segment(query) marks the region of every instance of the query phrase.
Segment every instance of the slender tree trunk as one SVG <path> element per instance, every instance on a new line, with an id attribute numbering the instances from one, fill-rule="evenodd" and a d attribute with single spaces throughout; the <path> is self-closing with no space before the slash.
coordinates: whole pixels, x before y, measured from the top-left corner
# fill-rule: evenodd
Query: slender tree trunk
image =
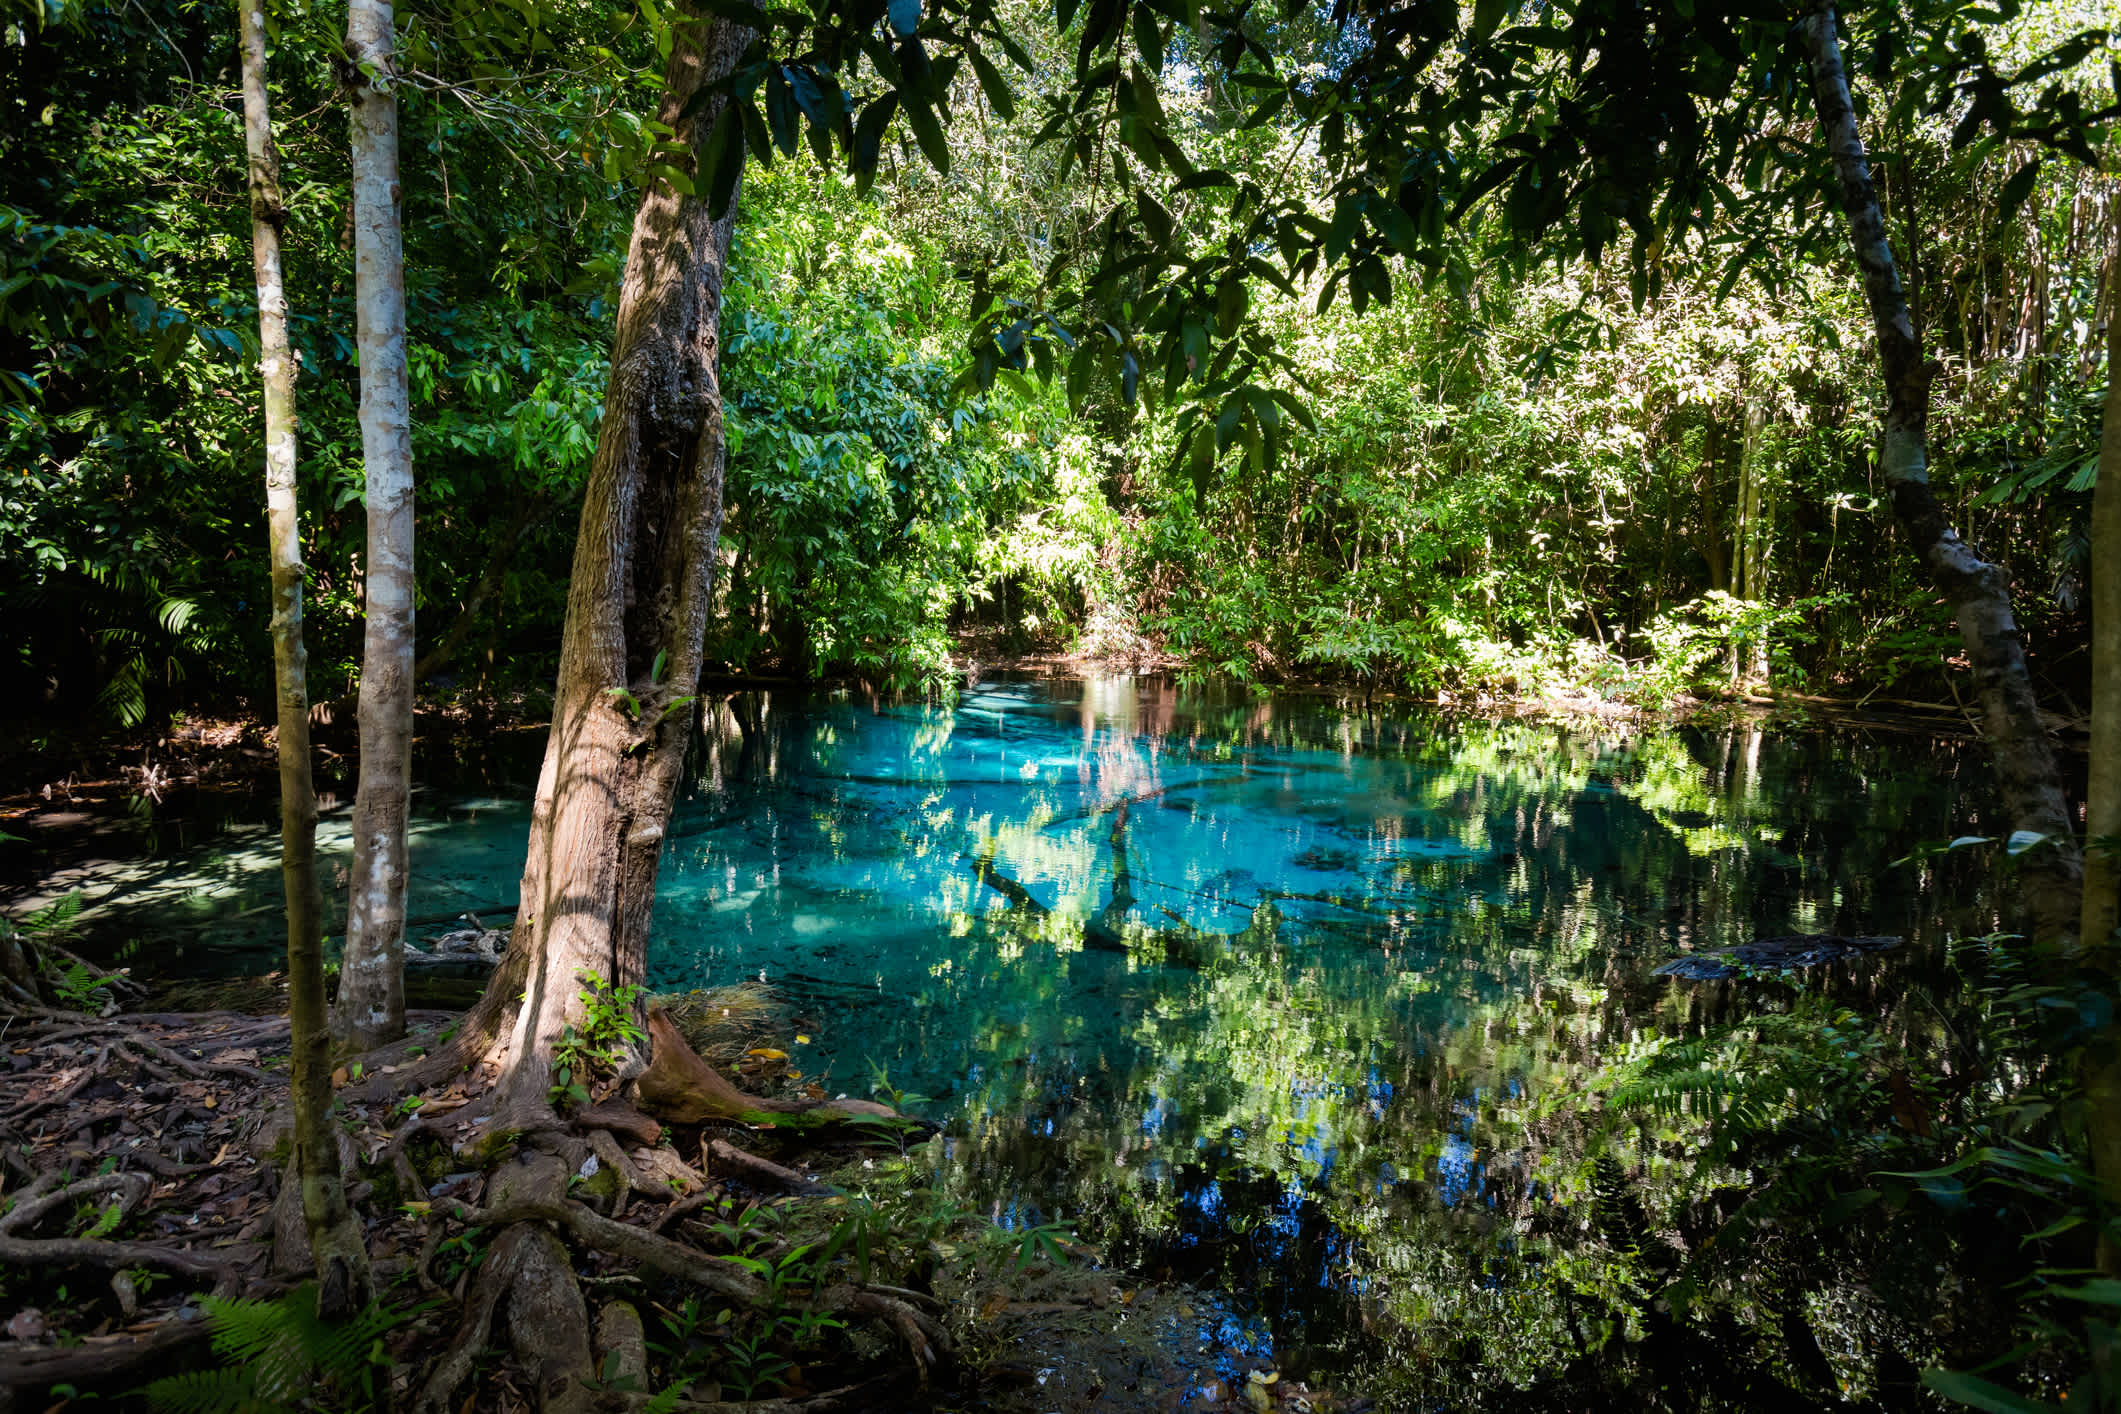
<path id="1" fill-rule="evenodd" d="M 2107 388 L 2089 541 L 2091 608 L 2091 740 L 2087 791 L 2085 872 L 2079 936 L 2092 965 L 2111 978 L 2121 973 L 2116 929 L 2121 926 L 2121 190 L 2110 201 L 2112 251 L 2108 262 Z M 2083 1069 L 2089 1154 L 2109 1215 L 2121 1211 L 2121 1035 L 2110 1025 L 2087 1052 Z M 2110 1230 L 2102 1229 L 2097 1249 L 2098 1266 L 2109 1277 L 2121 1276 L 2121 1248 Z"/>
<path id="2" fill-rule="evenodd" d="M 1952 605 L 1972 671 L 2007 816 L 2013 829 L 2046 837 L 2048 842 L 2021 855 L 2022 903 L 2034 937 L 2055 942 L 2075 935 L 2079 920 L 2082 865 L 2061 780 L 2028 672 L 2021 634 L 2013 614 L 2007 569 L 1982 560 L 1949 523 L 1931 487 L 1926 466 L 1926 423 L 1933 370 L 1915 336 L 1854 113 L 1839 45 L 1834 10 L 1829 4 L 1801 20 L 1822 134 L 1828 142 L 1879 345 L 1888 400 L 1880 461 L 1898 522 L 1936 586 Z"/>
<path id="3" fill-rule="evenodd" d="M 398 149 L 398 117 L 393 64 L 393 7 L 389 0 L 349 0 L 347 47 L 354 75 L 350 82 L 360 409 L 368 531 L 365 570 L 366 617 L 359 699 L 359 781 L 353 817 L 353 854 L 346 942 L 333 1024 L 340 1039 L 366 1048 L 395 1039 L 404 1033 L 403 963 L 414 653 L 413 494 L 405 338 L 405 308 Z"/>
<path id="4" fill-rule="evenodd" d="M 2114 932 L 2121 924 L 2121 191 L 2113 199 L 2115 247 L 2109 265 L 2108 370 L 2098 474 L 2093 499 L 2089 545 L 2091 612 L 2091 738 L 2086 820 L 2087 845 L 2080 936 L 2083 945 L 2113 971 Z"/>
<path id="5" fill-rule="evenodd" d="M 296 497 L 295 364 L 289 344 L 280 239 L 284 218 L 278 160 L 269 121 L 264 0 L 238 0 L 243 99 L 260 334 L 265 430 L 266 485 L 282 822 L 282 873 L 286 902 L 296 1156 L 304 1220 L 320 1281 L 320 1308 L 329 1317 L 364 1307 L 372 1295 L 365 1245 L 347 1204 L 330 1115 L 330 1041 L 326 1013 L 322 952 L 323 904 L 315 864 L 316 801 L 311 774 L 303 619 L 304 578 Z"/>
<path id="6" fill-rule="evenodd" d="M 1753 394 L 1745 399 L 1734 521 L 1732 595 L 1741 601 L 1756 602 L 1765 599 L 1765 552 L 1764 501 L 1758 462 L 1759 445 L 1765 428 L 1765 399 Z M 1731 645 L 1730 672 L 1733 685 L 1747 678 L 1757 680 L 1765 675 L 1765 642 L 1759 639 L 1742 646 L 1735 639 Z"/>
<path id="7" fill-rule="evenodd" d="M 1725 558 L 1716 495 L 1720 446 L 1717 424 L 1712 413 L 1705 426 L 1703 458 L 1700 485 L 1700 508 L 1703 526 L 1700 545 L 1707 568 L 1710 589 L 1729 590 L 1729 569 Z"/>
<path id="8" fill-rule="evenodd" d="M 479 1051 L 503 1080 L 498 1110 L 515 1114 L 549 1105 L 552 1048 L 565 1026 L 581 1023 L 585 977 L 624 987 L 644 982 L 649 924 L 661 847 L 689 736 L 721 523 L 724 450 L 719 365 L 723 278 L 737 202 L 717 221 L 704 202 L 659 182 L 643 196 L 631 237 L 603 419 L 589 477 L 573 566 L 551 732 L 535 800 L 519 913 L 508 957 L 460 1034 L 458 1057 Z M 753 32 L 727 19 L 705 20 L 685 5 L 668 65 L 659 116 L 691 150 L 693 169 L 725 101 L 717 96 L 686 116 L 688 99 L 733 71 Z"/>

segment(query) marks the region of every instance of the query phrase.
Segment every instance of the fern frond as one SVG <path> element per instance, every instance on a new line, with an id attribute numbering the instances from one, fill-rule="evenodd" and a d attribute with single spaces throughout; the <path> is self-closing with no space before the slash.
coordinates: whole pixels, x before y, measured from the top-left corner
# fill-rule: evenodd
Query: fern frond
<path id="1" fill-rule="evenodd" d="M 266 1399 L 257 1392 L 251 1370 L 239 1366 L 165 1377 L 152 1382 L 140 1391 L 151 1407 L 169 1414 L 295 1414 L 291 1407 Z"/>

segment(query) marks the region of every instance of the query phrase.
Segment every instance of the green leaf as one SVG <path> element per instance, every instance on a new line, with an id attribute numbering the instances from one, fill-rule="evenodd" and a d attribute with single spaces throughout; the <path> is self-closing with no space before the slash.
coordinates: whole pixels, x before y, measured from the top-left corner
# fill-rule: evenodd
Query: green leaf
<path id="1" fill-rule="evenodd" d="M 2053 1290 L 2054 1295 L 2068 1299 L 2109 1306 L 2121 1306 L 2121 1280 L 2109 1278 L 2098 1278 L 2075 1287 L 2058 1287 Z"/>
<path id="2" fill-rule="evenodd" d="M 898 108 L 899 98 L 897 93 L 891 91 L 864 108 L 856 123 L 854 141 L 848 156 L 849 171 L 856 179 L 857 190 L 865 194 L 872 182 L 879 162 L 881 140 Z"/>
<path id="3" fill-rule="evenodd" d="M 1169 246 L 1175 233 L 1175 222 L 1169 211 L 1146 190 L 1137 190 L 1136 204 L 1144 225 L 1155 242 L 1160 246 Z"/>
<path id="4" fill-rule="evenodd" d="M 1997 226 L 2008 226 L 2031 193 L 2037 181 L 2042 163 L 2040 158 L 2035 157 L 2018 168 L 2005 183 L 1999 198 Z"/>
<path id="5" fill-rule="evenodd" d="M 798 142 L 799 112 L 792 86 L 788 83 L 782 66 L 775 65 L 768 69 L 766 80 L 766 117 L 774 143 L 785 156 L 793 156 Z"/>
<path id="6" fill-rule="evenodd" d="M 1414 222 L 1398 205 L 1374 197 L 1367 203 L 1366 214 L 1379 233 L 1402 255 L 1412 255 L 1419 246 L 1419 238 Z"/>
<path id="7" fill-rule="evenodd" d="M 1132 17 L 1135 43 L 1141 59 L 1151 71 L 1160 76 L 1164 65 L 1166 43 L 1161 26 L 1154 11 L 1144 4 L 1136 4 Z"/>
<path id="8" fill-rule="evenodd" d="M 2055 1414 L 2059 1407 L 2028 1399 L 1972 1374 L 1936 1369 L 1923 1371 L 1922 1382 L 1926 1388 L 1949 1399 L 1992 1414 Z"/>
<path id="9" fill-rule="evenodd" d="M 933 109 L 919 99 L 908 97 L 905 106 L 906 118 L 922 151 L 939 174 L 947 176 L 949 172 L 950 153 L 943 131 Z"/>
<path id="10" fill-rule="evenodd" d="M 686 196 L 695 196 L 695 187 L 691 175 L 672 165 L 661 163 L 649 165 L 648 171 L 651 175 L 668 183 L 673 189 Z"/>
<path id="11" fill-rule="evenodd" d="M 1249 302 L 1248 286 L 1243 279 L 1233 274 L 1224 278 L 1217 290 L 1217 325 L 1219 333 L 1226 338 L 1234 336 L 1242 324 Z"/>
<path id="12" fill-rule="evenodd" d="M 990 106 L 998 117 L 1007 122 L 1015 116 L 1016 104 L 1009 86 L 997 68 L 979 47 L 969 47 L 967 51 L 980 87 Z"/>
<path id="13" fill-rule="evenodd" d="M 736 191 L 746 157 L 741 110 L 737 104 L 725 104 L 706 146 L 705 160 L 709 213 L 717 221 L 727 212 Z"/>

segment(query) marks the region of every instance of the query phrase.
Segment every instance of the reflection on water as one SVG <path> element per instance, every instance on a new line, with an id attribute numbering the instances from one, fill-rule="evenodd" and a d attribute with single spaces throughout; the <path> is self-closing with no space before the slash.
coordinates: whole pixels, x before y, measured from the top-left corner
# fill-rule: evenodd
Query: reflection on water
<path id="1" fill-rule="evenodd" d="M 1978 768 L 1955 753 L 1732 729 L 1599 738 L 1546 727 L 1346 711 L 1324 700 L 1189 695 L 1154 679 L 976 685 L 949 707 L 747 697 L 713 709 L 664 856 L 650 982 L 668 991 L 764 974 L 818 1021 L 811 1046 L 829 1088 L 865 1094 L 878 1066 L 944 1126 L 931 1152 L 941 1182 L 1009 1226 L 1065 1220 L 1124 1259 L 1226 1287 L 1239 1321 L 1295 1368 L 1359 1338 L 1446 1322 L 1486 1322 L 1497 1375 L 1568 1346 L 1570 1316 L 1549 1278 L 1573 1262 L 1567 1215 L 1585 1194 L 1584 1153 L 1555 1150 L 1538 1108 L 1567 1079 L 1687 1002 L 1647 972 L 1672 954 L 1787 932 L 1935 933 L 1909 871 L 1888 866 L 1917 840 L 1980 832 Z M 519 799 L 438 804 L 414 839 L 415 916 L 512 901 L 527 811 Z M 268 841 L 194 873 L 190 907 L 229 916 L 273 901 Z M 227 921 L 207 936 L 238 948 L 247 940 Z"/>
<path id="2" fill-rule="evenodd" d="M 765 973 L 818 1016 L 833 1087 L 860 1093 L 874 1063 L 899 1087 L 933 1096 L 938 1179 L 1009 1226 L 1067 1220 L 1133 1262 L 1226 1286 L 1294 1363 L 1380 1329 L 1500 1317 L 1517 1325 L 1525 1363 L 1558 1349 L 1566 1313 L 1536 1299 L 1560 1216 L 1583 1191 L 1582 1154 L 1545 1154 L 1531 1116 L 1558 1084 L 1685 1000 L 1647 972 L 1672 954 L 1789 932 L 1934 933 L 1908 871 L 1889 867 L 1914 841 L 1974 827 L 1965 760 L 1742 730 L 1599 739 L 1544 727 L 1349 713 L 1315 699 L 1225 701 L 1127 679 L 975 687 L 949 709 L 833 702 L 750 704 L 709 738 L 665 860 L 652 981 L 676 989 Z"/>

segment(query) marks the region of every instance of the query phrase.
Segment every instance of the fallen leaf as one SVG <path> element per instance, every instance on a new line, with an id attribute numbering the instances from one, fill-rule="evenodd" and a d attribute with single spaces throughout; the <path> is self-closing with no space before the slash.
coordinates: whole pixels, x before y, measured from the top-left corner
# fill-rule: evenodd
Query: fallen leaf
<path id="1" fill-rule="evenodd" d="M 787 1054 L 777 1049 L 769 1048 L 754 1048 L 744 1053 L 748 1056 L 769 1060 L 787 1060 Z"/>
<path id="2" fill-rule="evenodd" d="M 349 1082 L 349 1072 L 347 1067 L 341 1066 L 334 1070 L 331 1077 L 331 1084 L 334 1089 L 343 1087 Z"/>

